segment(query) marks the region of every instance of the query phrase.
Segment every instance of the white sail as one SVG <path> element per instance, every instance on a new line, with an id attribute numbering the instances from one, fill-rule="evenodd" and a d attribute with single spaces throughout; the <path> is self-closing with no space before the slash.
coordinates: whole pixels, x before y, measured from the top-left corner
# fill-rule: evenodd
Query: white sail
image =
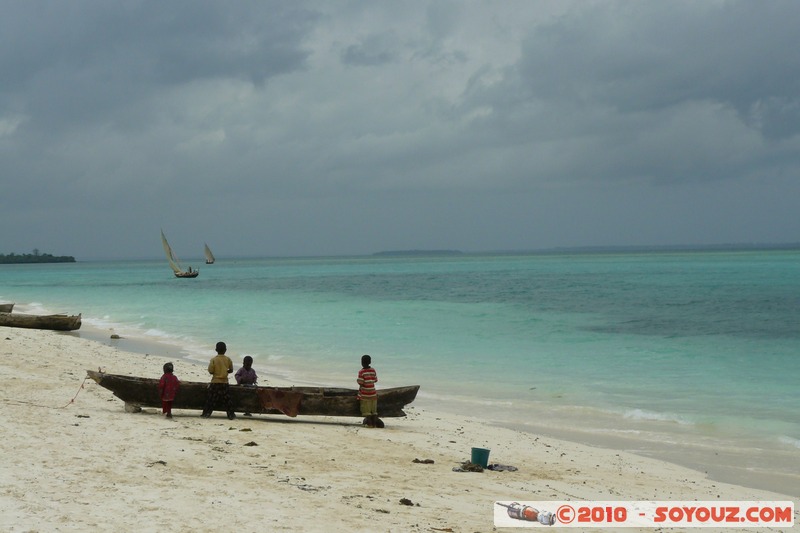
<path id="1" fill-rule="evenodd" d="M 215 258 L 207 244 L 204 243 L 204 252 L 206 259 L 206 264 L 212 264 L 215 262 Z"/>
<path id="2" fill-rule="evenodd" d="M 175 256 L 162 230 L 161 229 L 161 234 L 162 244 L 168 260 L 169 265 L 176 274 L 182 273 L 178 260 Z"/>

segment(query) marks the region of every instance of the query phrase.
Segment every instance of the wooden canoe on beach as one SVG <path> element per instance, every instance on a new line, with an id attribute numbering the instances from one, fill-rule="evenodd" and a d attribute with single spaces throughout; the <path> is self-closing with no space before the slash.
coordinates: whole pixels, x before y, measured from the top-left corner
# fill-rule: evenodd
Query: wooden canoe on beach
<path id="1" fill-rule="evenodd" d="M 48 315 L 33 315 L 17 313 L 4 312 L 0 312 L 0 326 L 36 329 L 43 329 L 63 331 L 70 331 L 80 329 L 81 325 L 81 315 L 68 315 L 64 314 Z"/>
<path id="2" fill-rule="evenodd" d="M 0 312 L 7 313 L 11 313 L 15 304 L 13 303 L 0 303 Z"/>
<path id="3" fill-rule="evenodd" d="M 230 385 L 229 393 L 235 412 L 248 412 L 254 414 L 284 414 L 288 416 L 306 415 L 327 416 L 361 417 L 356 389 L 317 387 L 253 387 Z M 126 411 L 135 411 L 142 407 L 161 407 L 157 379 L 127 376 L 91 371 L 87 371 L 87 376 L 125 402 Z M 378 417 L 406 417 L 403 408 L 415 400 L 419 385 L 378 389 Z M 204 410 L 209 382 L 190 382 L 182 381 L 176 398 L 173 404 L 173 409 Z"/>

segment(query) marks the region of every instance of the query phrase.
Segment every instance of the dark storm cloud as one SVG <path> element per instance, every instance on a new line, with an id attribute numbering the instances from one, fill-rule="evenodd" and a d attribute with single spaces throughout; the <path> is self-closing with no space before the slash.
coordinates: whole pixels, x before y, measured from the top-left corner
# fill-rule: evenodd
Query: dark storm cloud
<path id="1" fill-rule="evenodd" d="M 314 18 L 310 13 L 284 2 L 130 2 L 120 3 L 78 1 L 13 3 L 3 17 L 0 59 L 3 106 L 30 115 L 30 127 L 35 127 L 45 120 L 49 129 L 62 121 L 66 123 L 102 120 L 109 114 L 130 110 L 132 104 L 165 89 L 208 79 L 231 78 L 262 84 L 271 77 L 302 68 L 307 55 L 301 44 Z"/>

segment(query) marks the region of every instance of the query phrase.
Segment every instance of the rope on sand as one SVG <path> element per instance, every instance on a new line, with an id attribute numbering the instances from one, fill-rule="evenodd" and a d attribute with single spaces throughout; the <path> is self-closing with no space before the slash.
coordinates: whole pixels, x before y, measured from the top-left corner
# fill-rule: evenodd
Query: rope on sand
<path id="1" fill-rule="evenodd" d="M 86 377 L 85 377 L 78 390 L 71 400 L 65 405 L 59 408 L 63 409 L 74 403 L 78 395 L 85 387 L 86 381 L 90 378 Z"/>
<path id="2" fill-rule="evenodd" d="M 90 378 L 86 377 L 81 384 L 78 390 L 71 400 L 66 404 L 62 406 L 56 407 L 45 405 L 37 404 L 37 403 L 20 400 L 10 399 L 3 399 L 4 401 L 9 402 L 20 404 L 32 405 L 32 406 L 50 409 L 64 409 L 74 403 L 76 399 L 79 394 L 85 387 L 86 381 Z"/>

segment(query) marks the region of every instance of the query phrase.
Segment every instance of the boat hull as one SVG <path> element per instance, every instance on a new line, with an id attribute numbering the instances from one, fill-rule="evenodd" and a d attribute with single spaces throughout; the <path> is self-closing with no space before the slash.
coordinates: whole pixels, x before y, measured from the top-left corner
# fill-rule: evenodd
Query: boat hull
<path id="1" fill-rule="evenodd" d="M 229 385 L 229 395 L 235 412 L 247 412 L 255 414 L 284 414 L 289 415 L 362 417 L 356 389 L 315 387 L 253 387 L 237 385 Z M 87 376 L 125 402 L 127 411 L 140 407 L 162 407 L 158 389 L 158 379 L 135 377 L 87 371 Z M 415 399 L 419 385 L 378 390 L 378 417 L 402 417 L 407 415 L 402 409 Z M 173 409 L 204 410 L 209 383 L 199 382 L 181 382 L 177 396 L 172 405 Z"/>
<path id="2" fill-rule="evenodd" d="M 81 325 L 81 315 L 32 315 L 16 313 L 8 313 L 0 312 L 0 326 L 36 329 L 44 329 L 62 331 L 71 331 L 80 329 Z"/>

